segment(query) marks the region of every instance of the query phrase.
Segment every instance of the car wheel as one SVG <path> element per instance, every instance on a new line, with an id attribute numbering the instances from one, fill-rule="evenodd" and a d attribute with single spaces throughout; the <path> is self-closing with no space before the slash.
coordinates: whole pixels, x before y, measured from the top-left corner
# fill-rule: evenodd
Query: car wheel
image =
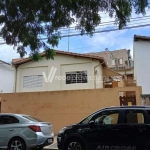
<path id="1" fill-rule="evenodd" d="M 80 140 L 76 139 L 71 139 L 73 140 L 68 141 L 65 146 L 65 150 L 85 150 L 84 146 Z"/>
<path id="2" fill-rule="evenodd" d="M 10 141 L 8 145 L 8 150 L 26 150 L 26 146 L 24 142 L 21 138 L 14 138 L 11 140 Z"/>

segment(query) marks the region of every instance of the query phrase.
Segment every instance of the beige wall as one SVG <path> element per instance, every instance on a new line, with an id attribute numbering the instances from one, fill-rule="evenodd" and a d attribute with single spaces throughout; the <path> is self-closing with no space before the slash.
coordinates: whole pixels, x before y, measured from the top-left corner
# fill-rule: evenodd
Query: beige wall
<path id="1" fill-rule="evenodd" d="M 109 68 L 116 67 L 112 65 L 112 60 L 116 59 L 117 57 L 118 59 L 121 58 L 123 59 L 123 64 L 121 65 L 117 65 L 120 66 L 126 66 L 125 61 L 128 60 L 128 50 L 124 49 L 120 49 L 122 50 L 116 50 L 112 51 L 106 50 L 101 52 L 87 53 L 89 54 L 99 56 L 104 58 L 107 63 L 107 64 Z"/>
<path id="2" fill-rule="evenodd" d="M 56 76 L 65 76 L 66 71 L 67 72 L 82 71 L 87 71 L 87 75 L 90 76 L 94 76 L 94 70 L 95 66 L 99 65 L 97 68 L 99 75 L 102 76 L 102 67 L 103 66 L 98 64 L 100 64 L 98 60 L 93 60 L 89 58 L 89 59 L 79 57 L 69 56 L 57 54 L 54 60 L 45 60 L 45 58 L 42 59 L 44 60 L 37 62 L 30 62 L 20 65 L 17 69 L 17 73 L 16 92 L 26 92 L 45 91 L 54 91 L 63 90 L 82 89 L 94 89 L 95 87 L 95 81 L 93 80 L 88 80 L 88 83 L 84 83 L 70 84 L 69 85 L 64 82 L 66 82 L 65 80 L 61 80 L 55 79 Z M 54 80 L 50 83 L 46 83 L 43 77 L 42 86 L 43 87 L 33 88 L 23 88 L 23 76 L 40 75 L 42 75 L 42 72 L 46 72 L 45 73 L 47 77 L 49 73 L 52 67 L 58 68 L 57 69 L 54 77 Z M 99 84 L 98 82 L 96 88 L 103 88 L 103 82 L 100 82 Z"/>
<path id="3" fill-rule="evenodd" d="M 142 91 L 141 92 L 141 87 L 126 87 L 122 88 L 93 89 L 89 90 L 70 90 L 62 91 L 40 92 L 36 92 L 30 93 L 32 92 L 24 93 L 0 94 L 1 107 L 3 107 L 1 109 L 3 113 L 20 113 L 32 115 L 41 119 L 45 121 L 51 122 L 54 126 L 54 131 L 56 135 L 58 132 L 63 126 L 81 121 L 82 119 L 91 113 L 104 107 L 113 106 L 118 106 L 120 105 L 119 96 L 119 92 L 134 91 L 136 92 L 137 104 L 137 105 L 141 105 L 140 95 Z"/>
<path id="4" fill-rule="evenodd" d="M 122 70 L 113 70 L 116 72 L 124 75 L 133 74 L 134 74 L 134 69 L 132 68 L 128 69 Z"/>

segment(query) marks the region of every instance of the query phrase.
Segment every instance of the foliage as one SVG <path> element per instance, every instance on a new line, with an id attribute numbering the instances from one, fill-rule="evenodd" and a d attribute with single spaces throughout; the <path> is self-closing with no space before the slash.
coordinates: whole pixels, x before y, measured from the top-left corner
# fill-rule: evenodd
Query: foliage
<path id="1" fill-rule="evenodd" d="M 25 56 L 26 52 L 25 47 L 29 46 L 31 50 L 30 56 L 36 61 L 41 59 L 39 55 L 39 50 L 42 49 L 46 52 L 46 59 L 54 59 L 54 52 L 50 47 L 58 46 L 61 36 L 58 30 L 62 27 L 68 27 L 72 24 L 77 22 L 78 26 L 76 29 L 81 31 L 81 35 L 87 34 L 92 36 L 92 32 L 94 31 L 96 26 L 98 26 L 101 22 L 101 18 L 100 16 L 101 12 L 107 12 L 111 18 L 112 17 L 115 16 L 119 29 L 121 29 L 130 21 L 131 13 L 134 10 L 136 14 L 141 14 L 139 13 L 146 14 L 145 9 L 149 4 L 149 0 L 0 0 L 0 23 L 2 26 L 0 34 L 6 41 L 7 44 L 17 46 L 17 51 L 21 57 Z M 47 41 L 43 41 L 42 38 L 43 36 L 47 37 Z"/>

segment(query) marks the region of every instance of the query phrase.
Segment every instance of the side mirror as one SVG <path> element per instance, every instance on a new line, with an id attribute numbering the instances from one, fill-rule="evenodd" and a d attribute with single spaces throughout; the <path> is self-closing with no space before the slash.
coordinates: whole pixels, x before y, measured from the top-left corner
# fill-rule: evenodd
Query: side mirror
<path id="1" fill-rule="evenodd" d="M 95 124 L 95 123 L 92 119 L 89 123 L 90 128 L 93 128 Z"/>

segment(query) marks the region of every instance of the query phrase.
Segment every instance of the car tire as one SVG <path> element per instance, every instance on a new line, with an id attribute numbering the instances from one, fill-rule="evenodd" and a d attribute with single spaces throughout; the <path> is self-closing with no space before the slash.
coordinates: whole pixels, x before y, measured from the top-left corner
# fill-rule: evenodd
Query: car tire
<path id="1" fill-rule="evenodd" d="M 26 146 L 24 141 L 20 138 L 14 138 L 12 139 L 11 139 L 8 145 L 8 150 L 17 150 L 15 149 L 20 150 L 26 150 Z"/>
<path id="2" fill-rule="evenodd" d="M 82 144 L 81 140 L 77 139 L 72 139 L 68 141 L 67 142 L 65 145 L 65 150 L 85 150 L 83 143 Z"/>

